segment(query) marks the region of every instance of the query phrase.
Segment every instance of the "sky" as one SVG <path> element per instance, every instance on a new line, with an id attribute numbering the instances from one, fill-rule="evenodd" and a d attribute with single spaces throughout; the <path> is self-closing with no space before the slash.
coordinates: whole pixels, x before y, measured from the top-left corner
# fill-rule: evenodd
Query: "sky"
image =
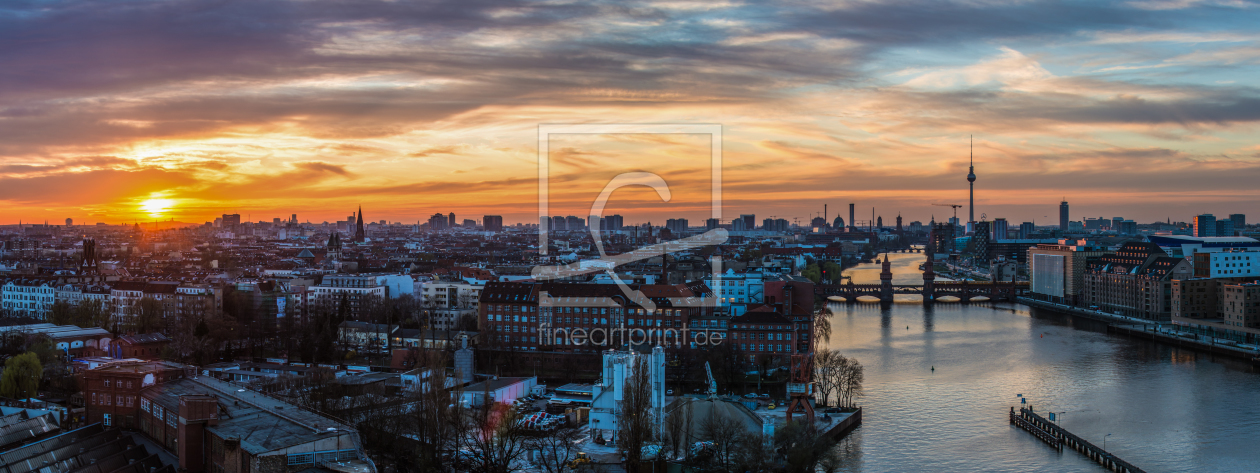
<path id="1" fill-rule="evenodd" d="M 654 172 L 670 186 L 667 202 L 650 187 L 633 186 L 610 193 L 605 214 L 620 213 L 628 224 L 687 217 L 695 225 L 714 214 L 710 136 L 706 134 L 549 134 L 546 157 L 539 154 L 539 126 L 548 124 L 721 125 L 721 214 L 725 220 L 746 213 L 805 222 L 828 206 L 829 220 L 855 202 L 860 221 L 874 212 L 889 223 L 899 213 L 908 221 L 952 216 L 949 204 L 967 204 L 967 159 L 975 153 L 977 218 L 1056 223 L 1059 200 L 1069 200 L 1072 218 L 1120 216 L 1141 222 L 1190 220 L 1197 213 L 1255 213 L 1260 171 L 1260 4 L 1246 1 L 1161 0 L 1148 2 L 936 1 L 639 1 L 587 2 L 451 1 L 11 0 L 0 3 L 0 224 L 73 220 L 77 223 L 171 220 L 200 223 L 231 212 L 256 221 L 297 214 L 300 221 L 340 221 L 362 204 L 367 221 L 415 222 L 441 211 L 462 219 L 501 214 L 507 222 L 537 222 L 540 160 L 547 160 L 548 213 L 585 216 L 612 177 L 624 172 Z"/>

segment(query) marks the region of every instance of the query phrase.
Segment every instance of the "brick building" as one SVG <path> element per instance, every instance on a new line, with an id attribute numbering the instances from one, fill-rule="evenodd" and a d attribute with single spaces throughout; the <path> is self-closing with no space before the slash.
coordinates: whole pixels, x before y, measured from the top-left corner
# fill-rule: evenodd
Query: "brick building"
<path id="1" fill-rule="evenodd" d="M 149 361 L 121 360 L 116 362 L 109 363 L 80 372 L 80 385 L 83 390 L 86 423 L 100 422 L 108 427 L 135 428 L 138 426 L 137 419 L 140 407 L 138 401 L 141 392 L 144 388 L 168 381 L 194 375 L 196 371 L 195 367 L 167 361 Z"/>
<path id="2" fill-rule="evenodd" d="M 1172 280 L 1187 279 L 1193 274 L 1193 266 L 1183 258 L 1170 257 L 1157 245 L 1147 242 L 1128 242 L 1114 253 L 1102 256 L 1088 266 L 1084 274 L 1084 304 L 1124 315 L 1159 321 L 1171 321 L 1172 295 Z"/>
<path id="3" fill-rule="evenodd" d="M 616 284 L 596 284 L 489 282 L 482 291 L 478 309 L 478 325 L 485 347 L 525 351 L 547 349 L 586 351 L 593 352 L 624 345 L 632 332 L 637 343 L 645 336 L 649 344 L 682 342 L 681 331 L 691 318 L 712 312 L 712 308 L 700 305 L 701 299 L 711 296 L 712 292 L 703 284 L 655 285 L 631 285 L 632 289 L 642 292 L 656 307 L 650 310 L 626 297 Z M 588 343 L 579 342 L 593 333 L 599 334 Z"/>

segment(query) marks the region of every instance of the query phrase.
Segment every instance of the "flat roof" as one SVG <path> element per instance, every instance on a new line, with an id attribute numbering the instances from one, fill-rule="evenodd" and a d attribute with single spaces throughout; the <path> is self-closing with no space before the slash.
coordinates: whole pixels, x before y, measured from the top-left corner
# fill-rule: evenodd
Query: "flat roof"
<path id="1" fill-rule="evenodd" d="M 357 433 L 354 429 L 331 419 L 268 396 L 209 377 L 201 376 L 194 378 L 186 378 L 153 386 L 145 389 L 145 393 L 154 395 L 155 402 L 170 411 L 178 412 L 179 396 L 184 395 L 213 395 L 218 397 L 221 413 L 218 425 L 205 429 L 222 438 L 239 438 L 241 447 L 252 454 L 257 455 L 328 438 Z M 354 448 L 358 447 L 347 440 L 344 448 Z"/>

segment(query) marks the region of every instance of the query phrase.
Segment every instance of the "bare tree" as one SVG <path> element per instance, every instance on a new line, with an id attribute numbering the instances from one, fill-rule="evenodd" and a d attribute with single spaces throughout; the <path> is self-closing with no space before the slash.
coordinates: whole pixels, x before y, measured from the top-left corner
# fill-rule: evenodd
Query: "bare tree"
<path id="1" fill-rule="evenodd" d="M 528 445 L 531 450 L 538 452 L 538 456 L 534 459 L 534 463 L 548 473 L 563 473 L 569 470 L 567 464 L 575 458 L 578 451 L 577 443 L 583 436 L 580 429 L 574 426 L 567 425 L 547 432 L 528 440 Z"/>
<path id="2" fill-rule="evenodd" d="M 832 332 L 831 318 L 833 314 L 824 301 L 822 308 L 815 311 L 811 321 L 812 325 L 811 334 L 813 345 L 817 348 L 820 343 L 825 344 L 829 343 Z"/>
<path id="3" fill-rule="evenodd" d="M 467 411 L 464 417 L 464 429 L 460 436 L 462 450 L 471 453 L 466 457 L 472 471 L 491 473 L 510 473 L 518 471 L 517 464 L 527 451 L 526 432 L 520 422 L 519 416 L 506 404 L 493 402 Z"/>
<path id="4" fill-rule="evenodd" d="M 710 415 L 702 421 L 700 428 L 700 436 L 705 440 L 713 442 L 715 450 L 714 457 L 716 465 L 724 471 L 731 471 L 734 466 L 741 436 L 744 435 L 744 428 L 738 420 L 730 418 L 718 409 L 710 409 Z"/>
<path id="5" fill-rule="evenodd" d="M 844 362 L 842 363 L 838 372 L 837 388 L 841 402 L 841 407 L 850 408 L 855 407 L 854 403 L 856 398 L 861 396 L 863 391 L 864 373 L 864 368 L 856 359 L 844 358 Z"/>
<path id="6" fill-rule="evenodd" d="M 815 384 L 817 394 L 820 398 L 820 404 L 824 406 L 829 406 L 832 393 L 835 392 L 836 387 L 832 373 L 838 368 L 835 366 L 837 358 L 843 358 L 837 353 L 825 348 L 815 351 L 814 362 L 814 373 L 813 380 Z"/>
<path id="7" fill-rule="evenodd" d="M 617 424 L 619 428 L 617 439 L 618 446 L 625 455 L 627 471 L 638 472 L 642 461 L 642 449 L 654 436 L 655 421 L 651 408 L 651 381 L 647 357 L 635 357 L 625 382 L 623 398 L 618 407 Z"/>

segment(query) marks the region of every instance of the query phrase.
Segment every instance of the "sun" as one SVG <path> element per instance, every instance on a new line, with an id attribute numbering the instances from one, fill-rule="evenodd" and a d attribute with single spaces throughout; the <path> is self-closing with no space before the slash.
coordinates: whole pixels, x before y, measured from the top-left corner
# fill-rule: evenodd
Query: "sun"
<path id="1" fill-rule="evenodd" d="M 153 198 L 141 202 L 140 209 L 148 214 L 152 218 L 161 218 L 169 209 L 175 205 L 175 201 L 171 199 Z"/>

